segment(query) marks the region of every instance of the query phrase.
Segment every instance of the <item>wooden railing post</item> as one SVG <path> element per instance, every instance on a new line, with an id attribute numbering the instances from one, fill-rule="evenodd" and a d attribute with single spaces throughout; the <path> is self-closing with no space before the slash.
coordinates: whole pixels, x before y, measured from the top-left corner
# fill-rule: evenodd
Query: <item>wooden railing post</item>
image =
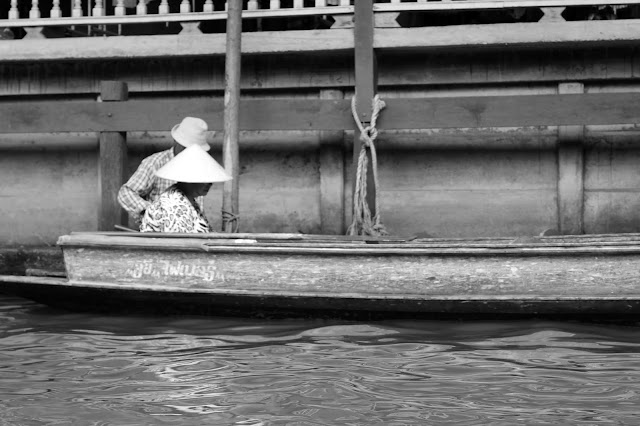
<path id="1" fill-rule="evenodd" d="M 99 142 L 98 188 L 100 196 L 98 227 L 100 231 L 112 231 L 115 225 L 125 225 L 126 215 L 117 200 L 117 194 L 124 181 L 127 158 L 126 132 L 100 132 Z M 126 83 L 118 81 L 101 81 L 101 101 L 106 102 L 126 101 L 128 97 L 128 88 Z"/>
<path id="2" fill-rule="evenodd" d="M 374 15 L 373 10 L 373 0 L 357 0 L 354 7 L 354 15 L 355 25 L 354 29 L 355 51 L 355 75 L 357 111 L 359 119 L 366 126 L 371 120 L 372 102 L 377 90 L 377 64 L 375 52 L 373 48 Z M 366 200 L 372 217 L 376 215 L 375 206 L 375 198 L 373 170 L 369 153 L 369 166 L 367 170 L 367 189 Z M 354 177 L 353 181 L 355 186 L 358 165 L 358 161 L 361 149 L 361 144 L 359 130 L 354 122 L 354 127 L 356 131 L 354 138 L 352 173 Z"/>
<path id="3" fill-rule="evenodd" d="M 583 226 L 584 214 L 584 150 L 583 146 L 584 132 L 584 126 L 580 125 L 558 126 L 558 226 L 561 234 L 580 234 L 584 232 Z M 560 83 L 558 90 L 559 94 L 584 93 L 584 85 L 580 83 Z"/>
<path id="4" fill-rule="evenodd" d="M 105 15 L 104 0 L 95 0 L 95 4 L 92 10 L 92 16 L 103 16 Z"/>
<path id="5" fill-rule="evenodd" d="M 344 187 L 345 183 L 344 166 L 344 130 L 327 131 L 319 131 L 319 160 L 320 182 L 320 230 L 322 234 L 342 234 L 346 231 L 344 219 Z M 320 99 L 343 99 L 344 96 L 342 90 L 320 90 Z"/>
<path id="6" fill-rule="evenodd" d="M 60 0 L 53 0 L 52 9 L 51 7 L 50 13 L 50 17 L 53 18 L 57 18 L 62 17 L 62 14 L 60 6 Z"/>
<path id="7" fill-rule="evenodd" d="M 19 17 L 18 0 L 11 0 L 10 8 L 9 11 L 8 15 L 8 19 L 18 19 Z"/>
<path id="8" fill-rule="evenodd" d="M 82 1 L 80 0 L 74 0 L 73 5 L 72 13 L 72 17 L 81 17 L 83 16 L 82 5 Z"/>
<path id="9" fill-rule="evenodd" d="M 168 0 L 161 0 L 161 2 L 158 7 L 158 14 L 168 14 L 169 12 L 169 7 Z"/>
<path id="10" fill-rule="evenodd" d="M 148 10 L 146 2 L 143 0 L 138 0 L 138 2 L 136 8 L 136 14 L 139 15 L 146 15 Z"/>
<path id="11" fill-rule="evenodd" d="M 228 14 L 226 36 L 225 80 L 224 113 L 223 158 L 225 170 L 233 179 L 224 183 L 223 192 L 222 217 L 222 231 L 227 232 L 238 232 L 239 196 L 239 109 L 241 66 L 242 5 L 241 1 L 231 1 L 228 5 Z"/>

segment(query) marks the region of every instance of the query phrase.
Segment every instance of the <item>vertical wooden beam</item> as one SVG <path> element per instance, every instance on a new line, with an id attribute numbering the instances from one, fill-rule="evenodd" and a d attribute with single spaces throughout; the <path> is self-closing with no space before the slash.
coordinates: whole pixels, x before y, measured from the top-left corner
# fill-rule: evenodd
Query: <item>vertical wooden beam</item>
<path id="1" fill-rule="evenodd" d="M 99 138 L 98 188 L 100 196 L 98 227 L 99 231 L 112 231 L 115 225 L 125 225 L 126 214 L 117 201 L 117 193 L 124 182 L 127 157 L 126 132 L 101 132 Z M 111 102 L 126 101 L 128 97 L 128 88 L 126 83 L 118 81 L 102 81 L 101 86 L 101 93 L 100 97 L 103 102 Z"/>
<path id="2" fill-rule="evenodd" d="M 558 131 L 558 226 L 561 234 L 583 234 L 584 209 L 584 150 L 583 146 L 584 134 L 584 126 L 577 125 L 559 126 Z M 584 85 L 580 83 L 560 83 L 558 90 L 559 94 L 584 93 Z"/>
<path id="3" fill-rule="evenodd" d="M 354 136 L 353 132 L 349 134 L 345 133 L 343 144 L 344 160 L 345 168 L 343 189 L 344 187 L 343 206 L 343 222 L 347 228 L 352 223 L 354 215 L 353 207 L 354 208 L 353 202 L 355 183 L 353 180 L 356 174 L 346 171 L 350 153 L 353 146 L 353 142 L 352 137 Z"/>
<path id="4" fill-rule="evenodd" d="M 365 123 L 365 128 L 371 120 L 372 104 L 373 99 L 377 92 L 377 62 L 375 53 L 373 48 L 374 24 L 373 0 L 358 0 L 354 5 L 354 17 L 355 23 L 354 32 L 355 54 L 355 71 L 357 112 L 360 121 Z M 373 171 L 369 154 L 369 166 L 367 172 L 367 193 L 366 198 L 372 217 L 376 215 L 375 206 L 375 197 Z M 359 138 L 359 130 L 355 126 L 356 134 L 354 141 L 352 173 L 354 177 L 353 181 L 355 186 L 359 154 L 361 149 L 361 142 Z"/>
<path id="5" fill-rule="evenodd" d="M 225 169 L 233 179 L 224 183 L 223 194 L 223 203 L 222 207 L 223 213 L 222 227 L 224 232 L 238 232 L 239 196 L 239 110 L 241 63 L 242 2 L 237 0 L 228 2 L 226 37 L 225 82 L 225 88 L 224 105 L 225 109 L 224 118 L 223 157 Z"/>
<path id="6" fill-rule="evenodd" d="M 320 218 L 322 234 L 344 234 L 345 230 L 344 213 L 344 131 L 319 131 L 319 159 L 320 181 Z M 343 93 L 339 90 L 320 90 L 320 99 L 343 99 Z"/>

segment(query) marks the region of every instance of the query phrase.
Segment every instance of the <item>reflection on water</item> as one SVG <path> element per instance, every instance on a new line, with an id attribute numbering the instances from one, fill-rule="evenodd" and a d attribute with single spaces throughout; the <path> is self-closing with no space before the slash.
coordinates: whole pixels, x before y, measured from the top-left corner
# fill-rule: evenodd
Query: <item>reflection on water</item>
<path id="1" fill-rule="evenodd" d="M 417 425 L 440 424 L 638 424 L 640 412 L 640 324 L 623 325 L 538 321 L 391 321 L 363 323 L 320 320 L 269 320 L 221 318 L 106 316 L 70 313 L 51 309 L 20 299 L 0 295 L 0 425 L 143 425 L 147 424 L 214 425 Z"/>

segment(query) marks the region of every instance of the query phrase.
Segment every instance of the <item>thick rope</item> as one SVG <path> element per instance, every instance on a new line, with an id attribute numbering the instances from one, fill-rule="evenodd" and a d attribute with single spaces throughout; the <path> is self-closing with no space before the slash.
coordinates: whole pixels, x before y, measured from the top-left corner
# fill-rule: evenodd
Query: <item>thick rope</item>
<path id="1" fill-rule="evenodd" d="M 353 220 L 347 231 L 347 235 L 368 235 L 372 236 L 387 235 L 387 231 L 381 221 L 379 202 L 378 189 L 377 157 L 374 142 L 378 135 L 376 124 L 379 114 L 386 105 L 379 97 L 379 95 L 375 95 L 372 102 L 372 114 L 370 124 L 366 127 L 359 119 L 356 104 L 356 95 L 352 96 L 351 108 L 353 117 L 357 124 L 360 131 L 361 148 L 358 161 L 355 188 L 353 196 Z M 372 170 L 374 181 L 375 203 L 375 216 L 371 219 L 371 212 L 366 200 L 367 188 L 367 176 L 368 162 L 367 149 L 371 152 Z"/>
<path id="2" fill-rule="evenodd" d="M 225 210 L 221 210 L 222 216 L 222 230 L 226 231 L 228 223 L 231 223 L 231 233 L 238 233 L 239 229 L 239 216 Z"/>

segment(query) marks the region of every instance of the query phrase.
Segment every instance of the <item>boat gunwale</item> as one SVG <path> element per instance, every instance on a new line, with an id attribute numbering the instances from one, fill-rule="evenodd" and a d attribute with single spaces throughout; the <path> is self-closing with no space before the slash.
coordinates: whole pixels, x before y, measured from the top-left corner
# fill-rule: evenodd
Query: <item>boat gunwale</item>
<path id="1" fill-rule="evenodd" d="M 242 234 L 242 239 L 216 234 L 216 238 L 193 238 L 193 234 L 175 234 L 171 238 L 158 234 L 143 236 L 139 234 L 131 235 L 125 232 L 104 234 L 94 233 L 83 233 L 61 236 L 58 240 L 58 244 L 63 250 L 87 248 L 121 250 L 143 250 L 218 253 L 234 254 L 297 255 L 404 256 L 583 256 L 596 255 L 607 256 L 640 254 L 640 237 L 592 237 L 601 241 L 586 241 L 578 239 L 574 242 L 566 242 L 569 238 L 516 242 L 512 239 L 485 240 L 468 244 L 455 240 L 448 244 L 441 241 L 409 240 L 403 243 L 378 242 L 372 245 L 375 240 L 333 240 L 315 241 L 309 239 L 285 239 L 272 241 L 267 237 L 273 234 L 254 234 L 265 239 L 261 240 L 248 238 L 251 234 Z"/>
<path id="2" fill-rule="evenodd" d="M 96 236 L 115 237 L 122 236 L 144 238 L 211 239 L 258 239 L 281 240 L 313 240 L 346 241 L 352 242 L 359 241 L 373 242 L 388 241 L 401 241 L 438 242 L 449 241 L 453 242 L 476 241 L 515 241 L 522 238 L 543 241 L 565 240 L 606 239 L 612 240 L 627 239 L 640 241 L 640 233 L 619 233 L 548 235 L 530 236 L 470 237 L 420 237 L 416 235 L 408 236 L 396 236 L 392 235 L 380 236 L 356 235 L 326 234 L 280 233 L 219 233 L 215 232 L 190 234 L 186 233 L 149 233 L 134 231 L 129 232 L 117 231 L 74 231 L 66 236 L 87 236 L 92 235 Z"/>

